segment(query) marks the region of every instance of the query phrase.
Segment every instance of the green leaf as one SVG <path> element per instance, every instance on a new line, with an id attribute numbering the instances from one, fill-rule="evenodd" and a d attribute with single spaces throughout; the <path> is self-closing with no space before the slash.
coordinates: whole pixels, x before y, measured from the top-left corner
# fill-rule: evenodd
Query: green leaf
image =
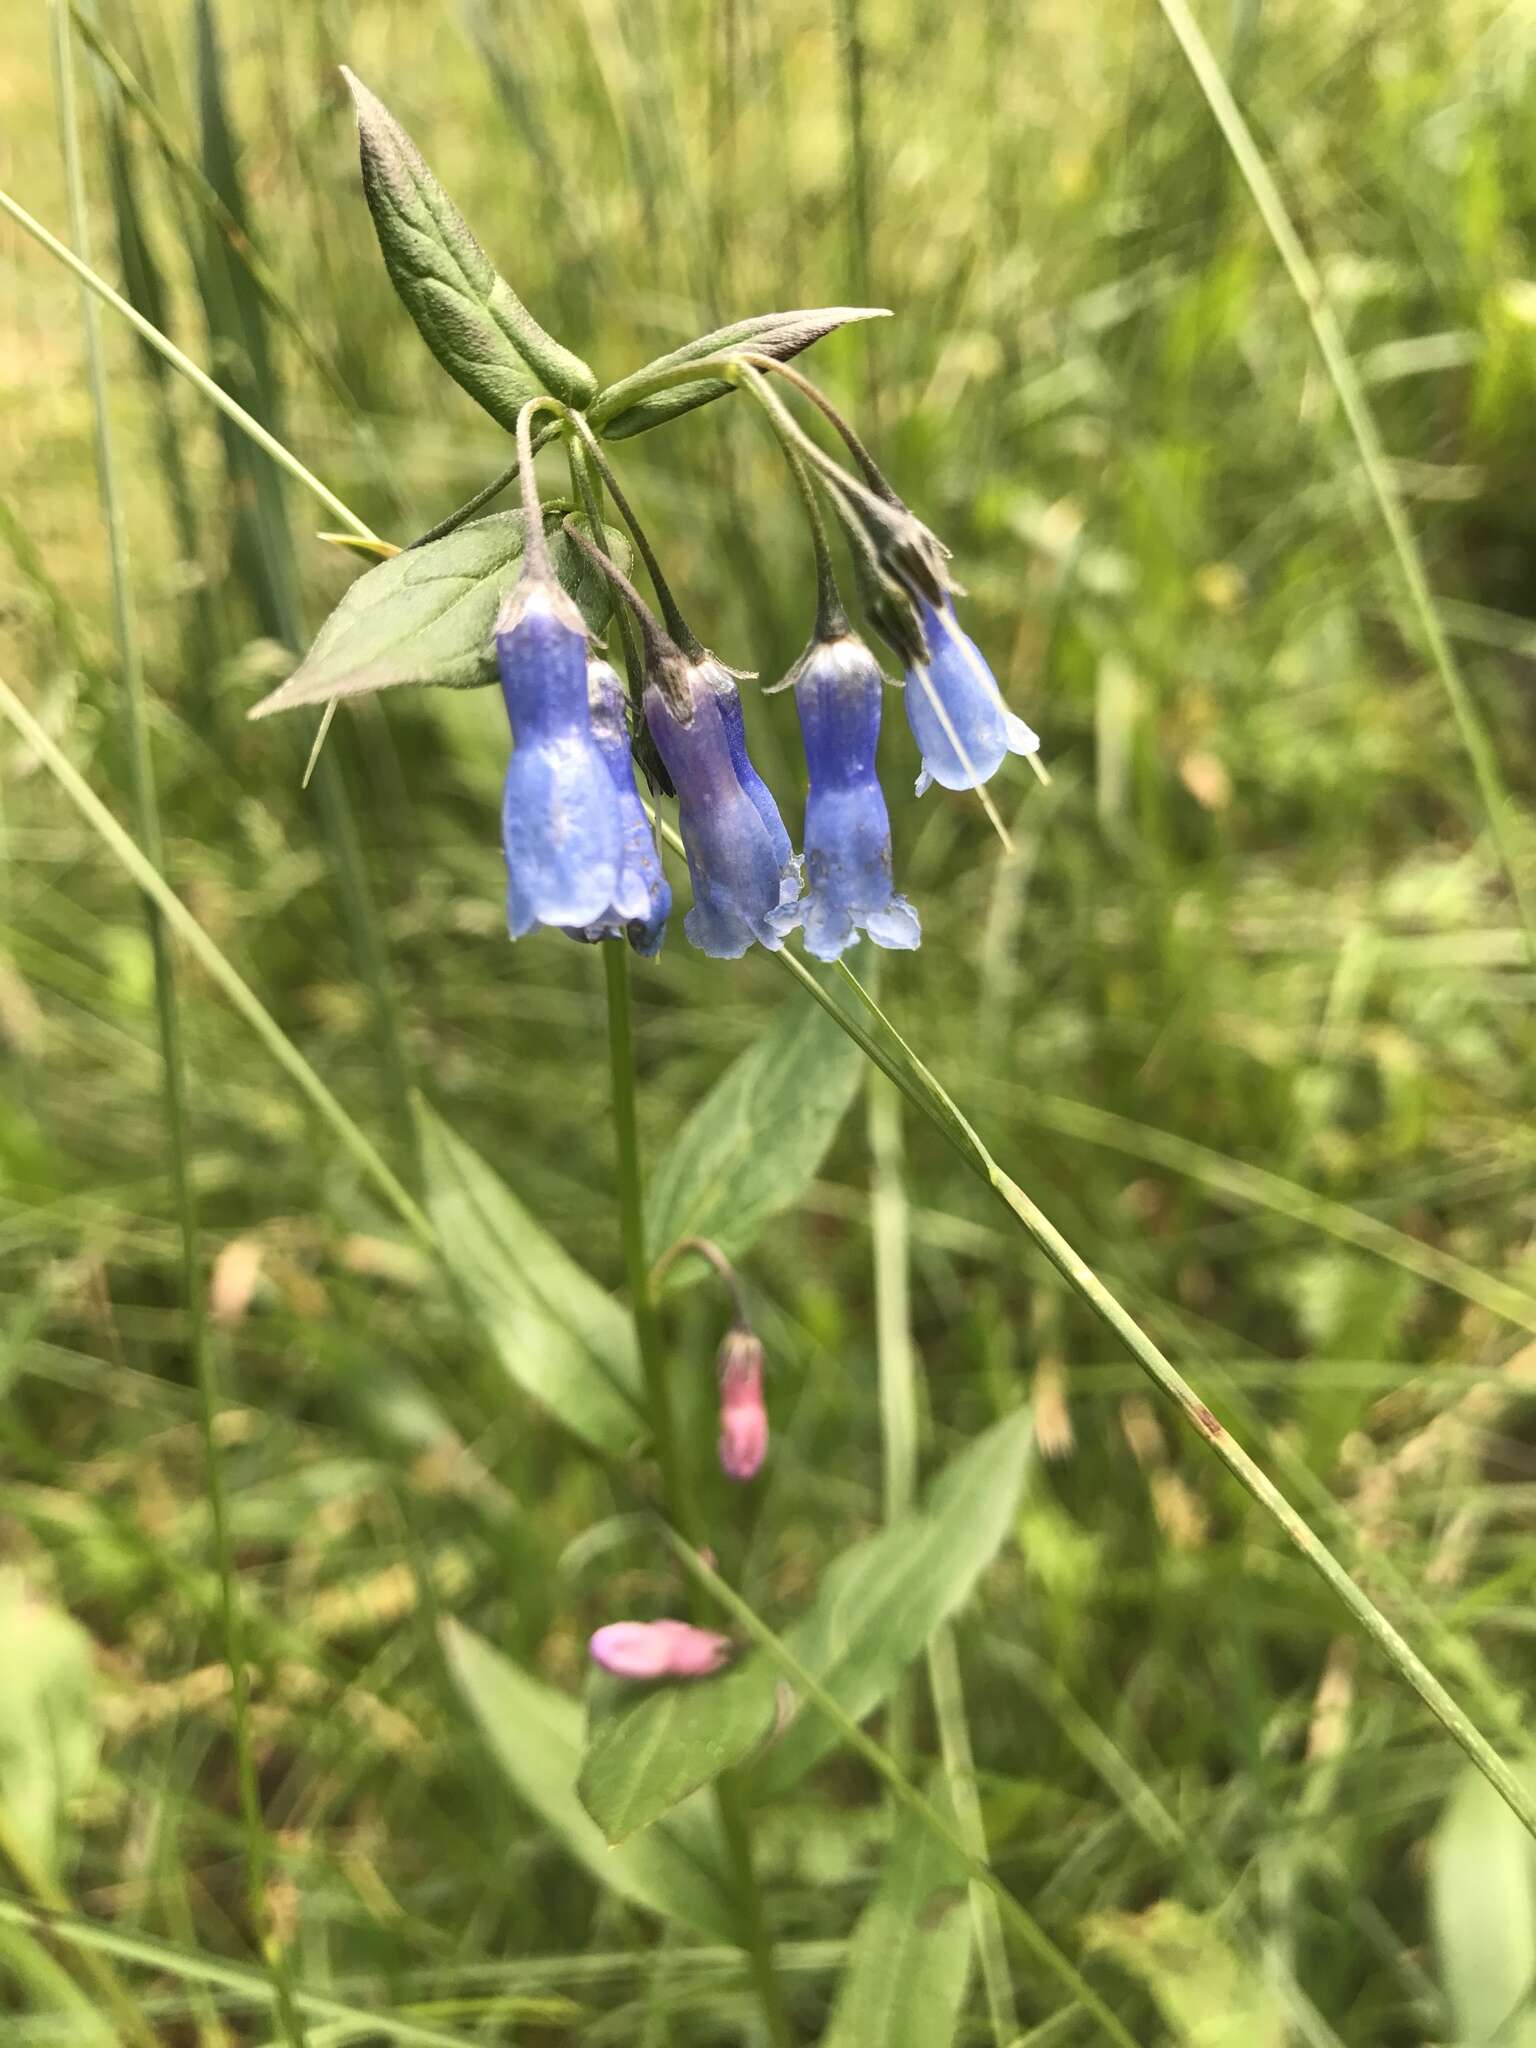
<path id="1" fill-rule="evenodd" d="M 522 513 L 506 511 L 471 522 L 437 541 L 394 555 L 357 578 L 321 628 L 298 670 L 250 711 L 251 718 L 407 684 L 461 688 L 485 685 L 497 679 L 493 640 L 495 617 L 521 570 L 523 533 Z M 559 528 L 548 535 L 555 574 L 580 607 L 590 632 L 600 633 L 610 610 L 606 582 Z M 623 568 L 631 558 L 624 537 L 605 527 L 606 549 Z"/>
<path id="2" fill-rule="evenodd" d="M 953 2041 L 969 1978 L 972 1925 L 964 1879 L 952 1856 L 914 1816 L 902 1814 L 880 1886 L 855 1927 L 822 2048 L 946 2048 Z M 929 1795 L 948 1815 L 941 1783 L 936 1780 Z"/>
<path id="3" fill-rule="evenodd" d="M 819 1008 L 792 1002 L 781 1009 L 763 1036 L 740 1056 L 688 1118 L 652 1180 L 648 1202 L 648 1241 L 658 1253 L 687 1235 L 711 1237 L 733 1258 L 750 1248 L 766 1221 L 798 1200 L 816 1173 L 858 1085 L 862 1062 L 858 1049 Z M 680 1279 L 691 1273 L 691 1261 L 674 1268 Z"/>
<path id="4" fill-rule="evenodd" d="M 1022 1408 L 987 1430 L 946 1466 L 931 1486 L 923 1513 L 907 1516 L 845 1554 L 828 1571 L 810 1613 L 785 1637 L 795 1653 L 856 1720 L 885 1700 L 938 1625 L 958 1610 L 1013 1529 L 1033 1444 L 1031 1415 Z M 778 1796 L 837 1744 L 837 1732 L 813 1709 L 803 1709 L 761 1761 L 754 1789 L 764 1802 Z"/>
<path id="5" fill-rule="evenodd" d="M 734 387 L 718 378 L 703 378 L 646 395 L 646 386 L 660 373 L 741 346 L 784 362 L 846 324 L 889 316 L 889 309 L 830 307 L 756 316 L 707 334 L 655 360 L 601 392 L 590 407 L 589 418 L 607 439 L 624 439 L 649 430 L 728 393 Z"/>
<path id="6" fill-rule="evenodd" d="M 89 1636 L 70 1616 L 29 1593 L 18 1571 L 0 1571 L 0 1641 L 6 1645 L 0 1664 L 0 1806 L 28 1858 L 53 1879 L 61 1875 L 68 1803 L 85 1789 L 94 1775 L 99 1747 L 93 1658 Z"/>
<path id="7" fill-rule="evenodd" d="M 508 1782 L 601 1884 L 652 1913 L 681 1922 L 709 1938 L 735 1942 L 739 1934 L 727 1903 L 732 1893 L 725 1850 L 713 1812 L 700 1806 L 681 1811 L 636 1842 L 612 1849 L 582 1807 L 574 1791 L 582 1741 L 582 1713 L 576 1702 L 527 1675 L 463 1625 L 448 1621 L 441 1633 L 450 1669 Z"/>
<path id="8" fill-rule="evenodd" d="M 863 1717 L 884 1699 L 940 1622 L 961 1605 L 1012 1526 L 1031 1440 L 1028 1414 L 1022 1411 L 989 1430 L 952 1462 L 931 1490 L 927 1511 L 913 1513 L 845 1553 L 826 1575 L 809 1612 L 783 1634 L 786 1645 L 852 1716 Z M 611 1841 L 622 1841 L 763 1744 L 773 1728 L 781 1689 L 775 1668 L 755 1654 L 720 1678 L 660 1687 L 595 1730 L 578 1781 L 582 1801 Z M 820 1715 L 804 1709 L 762 1760 L 753 1789 L 763 1801 L 783 1791 L 838 1740 Z"/>
<path id="9" fill-rule="evenodd" d="M 501 426 L 512 432 L 523 403 L 543 390 L 574 406 L 585 406 L 598 388 L 591 368 L 543 331 L 496 269 L 400 124 L 348 68 L 342 67 L 356 105 L 363 184 L 384 260 L 396 290 L 438 362 Z"/>
<path id="10" fill-rule="evenodd" d="M 1282 2048 L 1289 2036 L 1276 1987 L 1261 1965 L 1236 1953 L 1214 1915 L 1195 1912 L 1179 1902 L 1165 1898 L 1140 1914 L 1104 1916 L 1093 1923 L 1093 1939 L 1147 1984 L 1180 2048 Z"/>
<path id="11" fill-rule="evenodd" d="M 416 1107 L 427 1208 L 440 1237 L 447 1264 L 510 1377 L 576 1435 L 604 1452 L 623 1453 L 643 1432 L 639 1368 L 630 1318 L 540 1225 L 494 1171 L 424 1103 Z"/>
<path id="12" fill-rule="evenodd" d="M 1474 1769 L 1464 1771 L 1431 1840 L 1429 1854 L 1430 1903 L 1441 1979 L 1452 2012 L 1458 2048 L 1536 2048 L 1536 1846 L 1495 1790 Z M 1536 1779 L 1536 1771 L 1528 1764 L 1520 1770 L 1529 1783 Z"/>

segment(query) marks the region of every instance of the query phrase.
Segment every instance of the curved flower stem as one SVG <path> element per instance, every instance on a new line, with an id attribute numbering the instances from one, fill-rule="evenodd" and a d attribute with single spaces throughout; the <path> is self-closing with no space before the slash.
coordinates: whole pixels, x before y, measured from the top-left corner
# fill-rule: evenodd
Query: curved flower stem
<path id="1" fill-rule="evenodd" d="M 709 1239 L 690 1235 L 676 1241 L 655 1262 L 651 1272 L 652 1287 L 658 1287 L 667 1272 L 679 1257 L 692 1252 L 711 1266 L 726 1288 L 731 1298 L 735 1323 L 739 1328 L 750 1329 L 750 1323 L 736 1270 L 717 1244 Z"/>
<path id="2" fill-rule="evenodd" d="M 763 412 L 773 430 L 804 505 L 812 539 L 818 594 L 815 634 L 818 640 L 830 641 L 848 634 L 848 620 L 837 588 L 826 537 L 825 527 L 807 467 L 794 443 L 787 416 L 774 399 L 757 367 L 746 363 L 744 386 Z"/>
<path id="3" fill-rule="evenodd" d="M 642 1179 L 638 1143 L 632 1011 L 627 947 L 610 940 L 600 946 L 604 961 L 621 1229 L 631 1303 L 667 1515 L 694 1549 L 702 1543 L 702 1524 L 686 1456 L 680 1438 L 657 1317 L 646 1250 Z M 791 2048 L 790 2026 L 773 1966 L 772 1947 L 754 1868 L 746 1804 L 733 1774 L 727 1773 L 715 1785 L 721 1822 L 737 1880 L 737 1902 L 743 1942 L 773 2048 Z"/>
<path id="4" fill-rule="evenodd" d="M 515 432 L 524 523 L 523 538 L 523 559 L 525 572 L 536 578 L 551 579 L 553 574 L 543 524 L 543 509 L 539 498 L 534 462 L 535 450 L 532 440 L 532 420 L 539 411 L 552 411 L 562 422 L 569 416 L 563 403 L 545 394 L 529 399 L 518 414 Z"/>
<path id="5" fill-rule="evenodd" d="M 603 482 L 586 444 L 570 425 L 578 416 L 573 414 L 567 422 L 567 455 L 572 484 L 591 530 L 590 538 L 595 548 L 604 549 L 606 544 L 602 505 Z M 623 646 L 633 709 L 637 724 L 641 717 L 640 696 L 643 689 L 644 662 L 633 617 L 627 605 L 619 604 L 613 608 Z"/>
<path id="6" fill-rule="evenodd" d="M 743 350 L 741 357 L 757 371 L 780 375 L 822 412 L 844 442 L 869 487 L 889 504 L 900 505 L 900 500 L 851 424 L 816 385 L 800 371 L 774 357 Z"/>
<path id="7" fill-rule="evenodd" d="M 591 427 L 578 412 L 569 414 L 569 426 L 580 439 L 586 460 L 595 468 L 632 537 L 652 582 L 669 634 L 691 661 L 701 659 L 705 650 L 686 622 L 673 596 L 647 535 L 632 508 Z M 601 533 L 594 537 L 601 543 Z"/>

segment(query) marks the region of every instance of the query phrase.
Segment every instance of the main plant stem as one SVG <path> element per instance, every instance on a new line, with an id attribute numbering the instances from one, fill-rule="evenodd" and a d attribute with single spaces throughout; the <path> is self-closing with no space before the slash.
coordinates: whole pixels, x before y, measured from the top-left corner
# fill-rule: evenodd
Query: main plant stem
<path id="1" fill-rule="evenodd" d="M 681 1444 L 655 1306 L 647 1251 L 636 1111 L 636 1085 L 628 953 L 621 941 L 601 944 L 604 963 L 621 1229 L 630 1299 L 667 1517 L 696 1548 L 705 1541 L 688 1463 Z M 790 2048 L 792 2035 L 773 1965 L 772 1948 L 755 1871 L 747 1806 L 734 1773 L 725 1773 L 715 1786 L 722 1828 L 734 1871 L 742 1938 L 772 2048 Z M 697 1600 L 697 1589 L 690 1587 L 690 1601 Z"/>

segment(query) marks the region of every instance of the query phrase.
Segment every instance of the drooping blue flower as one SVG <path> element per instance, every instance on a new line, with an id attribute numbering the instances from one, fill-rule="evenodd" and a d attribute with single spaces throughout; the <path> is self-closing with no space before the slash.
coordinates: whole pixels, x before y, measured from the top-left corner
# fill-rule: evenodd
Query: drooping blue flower
<path id="1" fill-rule="evenodd" d="M 778 832 L 772 832 L 738 776 L 720 697 L 699 665 L 678 663 L 677 682 L 690 716 L 683 717 L 670 706 L 662 686 L 652 679 L 644 699 L 647 724 L 678 793 L 679 821 L 695 897 L 683 925 L 690 942 L 711 957 L 733 959 L 743 955 L 754 940 L 775 951 L 800 917 L 798 872 L 787 854 L 788 839 L 774 809 Z"/>
<path id="2" fill-rule="evenodd" d="M 864 932 L 880 947 L 909 951 L 920 944 L 920 922 L 911 902 L 894 893 L 889 815 L 875 770 L 884 678 L 870 649 L 853 635 L 815 641 L 794 672 L 795 697 L 803 735 L 809 782 L 805 821 L 805 858 L 808 886 L 804 907 L 805 944 L 817 959 L 833 961 Z"/>
<path id="3" fill-rule="evenodd" d="M 781 867 L 798 860 L 774 799 L 748 756 L 744 718 L 738 686 L 728 670 L 708 654 L 693 666 L 700 680 L 709 685 L 716 697 L 738 783 L 751 801 L 769 833 Z"/>
<path id="4" fill-rule="evenodd" d="M 940 610 L 918 596 L 918 608 L 931 653 L 926 669 L 915 664 L 907 669 L 905 699 L 908 722 L 922 754 L 923 770 L 915 786 L 919 796 L 934 782 L 952 790 L 975 788 L 989 781 L 1008 752 L 1029 756 L 1039 751 L 1039 737 L 1009 710 L 981 652 L 959 626 L 947 596 Z"/>
<path id="5" fill-rule="evenodd" d="M 604 916 L 573 934 L 588 942 L 625 935 L 638 955 L 652 959 L 661 949 L 673 896 L 664 874 L 651 827 L 638 795 L 625 710 L 625 690 L 610 663 L 592 657 L 587 666 L 587 692 L 592 736 L 605 762 L 615 790 L 622 829 L 622 852 L 618 884 Z"/>
<path id="6" fill-rule="evenodd" d="M 515 745 L 504 787 L 502 830 L 508 874 L 508 927 L 514 939 L 541 925 L 579 929 L 602 920 L 620 889 L 625 832 L 614 779 L 593 734 L 587 698 L 587 635 L 579 613 L 554 580 L 528 573 L 511 594 L 497 622 L 495 649 Z"/>

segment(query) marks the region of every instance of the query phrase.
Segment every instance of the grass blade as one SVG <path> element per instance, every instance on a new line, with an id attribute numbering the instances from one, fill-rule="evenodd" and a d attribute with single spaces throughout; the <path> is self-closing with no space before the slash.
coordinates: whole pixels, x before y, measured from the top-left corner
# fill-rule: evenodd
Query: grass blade
<path id="1" fill-rule="evenodd" d="M 134 1963 L 181 1980 L 220 1989 L 254 2010 L 270 2009 L 276 1997 L 271 1981 L 261 1972 L 151 1937 L 116 1930 L 63 1907 L 39 1909 L 18 1898 L 0 1892 L 0 1923 L 28 1930 L 88 1953 Z M 365 2008 L 296 1987 L 293 2001 L 305 2017 L 353 2030 L 359 2040 L 376 2036 L 405 2048 L 482 2048 L 483 2035 L 468 2036 L 384 2010 L 374 2003 Z"/>
<path id="2" fill-rule="evenodd" d="M 363 1132 L 267 1010 L 253 990 L 177 896 L 125 829 L 94 793 L 4 679 L 0 677 L 0 711 L 63 788 L 76 808 L 141 890 L 154 901 L 169 928 L 176 933 L 301 1090 L 364 1175 L 422 1244 L 435 1250 L 436 1236 L 426 1215 Z"/>
<path id="3" fill-rule="evenodd" d="M 187 1086 L 175 974 L 162 913 L 152 897 L 145 896 L 161 1054 L 165 1139 L 179 1242 L 181 1297 L 187 1321 L 188 1345 L 199 1394 L 204 1471 L 212 1531 L 223 1653 L 230 1676 L 233 1741 L 245 1846 L 246 1907 L 272 1969 L 283 2030 L 294 2048 L 301 2048 L 303 2033 L 292 2005 L 287 1959 L 272 1924 L 267 1879 L 270 1857 L 251 1739 L 248 1678 L 241 1607 L 235 1592 L 229 1508 L 216 1426 L 221 1401 L 206 1318 L 187 1130 Z M 100 492 L 105 526 L 137 829 L 145 858 L 159 869 L 164 856 L 143 674 L 129 582 L 125 522 L 118 486 L 96 300 L 80 290 Z M 88 258 L 88 222 L 76 115 L 69 11 L 63 0 L 52 0 L 51 13 L 59 113 L 72 231 L 82 257 Z"/>
<path id="4" fill-rule="evenodd" d="M 879 1024 L 883 1043 L 845 1013 L 799 959 L 785 951 L 775 956 L 844 1026 L 946 1137 L 1068 1284 L 1104 1323 L 1329 1586 L 1367 1634 L 1494 1787 L 1531 1834 L 1536 1837 L 1536 1798 L 1409 1644 L 1248 1453 L 1238 1445 L 1185 1378 L 1025 1192 L 1000 1168 L 954 1101 L 912 1051 L 859 982 L 845 967 L 840 974 Z"/>
<path id="5" fill-rule="evenodd" d="M 175 344 L 4 190 L 0 190 L 0 207 L 21 229 L 75 274 L 83 285 L 127 320 L 137 333 L 290 476 L 299 482 L 354 534 L 371 541 L 380 537 L 316 477 L 286 447 Z"/>
<path id="6" fill-rule="evenodd" d="M 1196 79 L 1299 298 L 1351 432 L 1430 659 L 1451 707 L 1461 741 L 1472 766 L 1480 799 L 1525 930 L 1532 960 L 1536 964 L 1536 894 L 1524 882 L 1512 825 L 1512 807 L 1492 744 L 1439 617 L 1423 560 L 1369 402 L 1318 271 L 1300 239 L 1281 194 L 1209 44 L 1185 0 L 1158 0 L 1158 5 Z"/>
<path id="7" fill-rule="evenodd" d="M 882 1445 L 885 1469 L 885 1512 L 888 1523 L 906 1511 L 915 1490 L 918 1443 L 920 1366 L 911 1327 L 908 1213 L 904 1179 L 900 1100 L 892 1084 L 872 1068 L 868 1078 L 868 1131 L 872 1161 L 871 1220 Z M 974 1856 L 986 1861 L 987 1839 L 975 1783 L 973 1755 L 957 1651 L 950 1622 L 943 1621 L 926 1646 L 927 1674 L 950 1799 L 959 1833 Z M 1007 2048 L 1018 2033 L 1018 2020 L 998 1905 L 990 1891 L 973 1881 L 968 1888 L 972 1925 L 993 2033 L 999 2048 Z M 891 1747 L 899 1760 L 910 1751 L 911 1695 L 905 1686 L 892 1698 L 889 1728 Z"/>
<path id="8" fill-rule="evenodd" d="M 1135 2048 L 1134 2037 L 985 1862 L 973 1854 L 930 1800 L 914 1785 L 886 1751 L 867 1734 L 744 1599 L 724 1582 L 704 1558 L 663 1523 L 659 1531 L 689 1577 L 708 1594 L 767 1655 L 803 1697 L 818 1709 L 845 1744 L 856 1751 L 889 1788 L 898 1804 L 953 1856 L 957 1871 L 986 1886 L 997 1898 L 1007 1920 L 1033 1955 L 1097 2021 L 1104 2034 L 1123 2048 Z"/>
<path id="9" fill-rule="evenodd" d="M 1419 1240 L 1356 1207 L 1316 1193 L 1266 1169 L 1233 1158 L 1186 1138 L 1074 1099 L 1018 1091 L 1018 1111 L 1025 1120 L 1064 1135 L 1111 1147 L 1181 1174 L 1225 1196 L 1301 1223 L 1384 1259 L 1432 1285 L 1445 1288 L 1518 1327 L 1536 1333 L 1536 1297 L 1527 1290 L 1487 1274 L 1465 1260 Z"/>

